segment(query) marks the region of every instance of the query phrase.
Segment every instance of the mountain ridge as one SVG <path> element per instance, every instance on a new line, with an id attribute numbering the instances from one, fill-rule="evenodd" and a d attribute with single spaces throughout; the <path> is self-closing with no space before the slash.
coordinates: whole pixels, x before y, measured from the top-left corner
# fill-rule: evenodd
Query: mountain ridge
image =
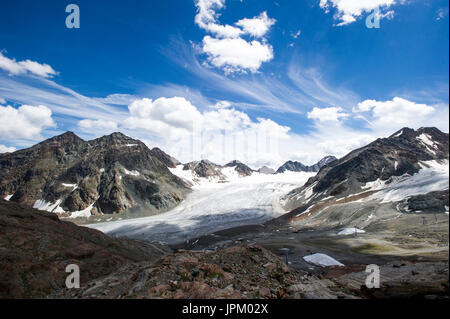
<path id="1" fill-rule="evenodd" d="M 317 163 L 310 166 L 307 166 L 297 161 L 288 161 L 279 168 L 276 172 L 277 173 L 283 173 L 287 171 L 302 172 L 317 172 L 323 167 L 337 160 L 337 158 L 333 156 L 327 156 L 318 161 Z"/>
<path id="2" fill-rule="evenodd" d="M 367 184 L 378 180 L 387 182 L 391 178 L 405 175 L 412 176 L 423 169 L 424 162 L 436 160 L 449 160 L 449 149 L 448 134 L 442 132 L 436 128 L 422 128 L 415 130 L 406 127 L 385 138 L 379 138 L 367 145 L 353 151 L 336 161 L 330 163 L 324 167 L 302 187 L 294 190 L 285 197 L 288 203 L 287 207 L 291 209 L 308 199 L 308 205 L 330 196 L 340 198 L 362 192 Z"/>

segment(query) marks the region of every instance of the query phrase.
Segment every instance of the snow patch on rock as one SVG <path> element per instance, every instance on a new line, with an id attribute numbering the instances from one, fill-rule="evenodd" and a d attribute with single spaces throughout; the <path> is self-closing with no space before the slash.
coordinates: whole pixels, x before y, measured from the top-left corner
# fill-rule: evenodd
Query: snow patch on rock
<path id="1" fill-rule="evenodd" d="M 78 185 L 76 184 L 70 184 L 62 183 L 62 187 L 63 186 L 67 188 L 72 188 L 72 191 L 75 191 L 78 187 Z"/>
<path id="2" fill-rule="evenodd" d="M 85 209 L 80 211 L 74 212 L 71 213 L 69 218 L 87 217 L 89 217 L 93 214 L 91 212 L 96 202 L 95 202 Z"/>
<path id="3" fill-rule="evenodd" d="M 60 199 L 55 202 L 57 203 L 51 203 L 44 200 L 38 200 L 34 203 L 33 208 L 36 209 L 43 211 L 53 212 L 62 202 L 62 200 Z"/>
<path id="4" fill-rule="evenodd" d="M 316 254 L 315 254 L 303 257 L 304 260 L 309 263 L 319 266 L 323 267 L 336 266 L 344 266 L 344 264 L 343 264 L 331 257 L 325 254 L 318 253 Z"/>
<path id="5" fill-rule="evenodd" d="M 357 234 L 361 233 L 360 234 L 366 233 L 365 231 L 357 228 L 352 227 L 354 228 L 346 228 L 339 232 L 338 235 L 354 235 L 355 233 Z"/>
<path id="6" fill-rule="evenodd" d="M 134 170 L 130 171 L 125 168 L 123 168 L 124 173 L 127 175 L 135 176 L 139 176 L 141 175 L 138 171 Z"/>
<path id="7" fill-rule="evenodd" d="M 435 150 L 437 149 L 437 145 L 436 144 L 428 134 L 423 133 L 415 139 L 419 140 L 425 146 L 429 152 L 435 155 L 436 154 Z"/>

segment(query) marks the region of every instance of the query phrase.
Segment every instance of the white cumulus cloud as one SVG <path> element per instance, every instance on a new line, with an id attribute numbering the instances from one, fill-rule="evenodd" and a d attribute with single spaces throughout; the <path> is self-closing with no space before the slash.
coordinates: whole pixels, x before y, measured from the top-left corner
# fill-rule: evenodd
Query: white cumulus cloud
<path id="1" fill-rule="evenodd" d="M 333 121 L 331 122 L 336 122 L 343 118 L 347 118 L 349 115 L 346 113 L 344 113 L 342 108 L 340 107 L 319 108 L 315 107 L 312 111 L 307 114 L 309 119 L 318 120 L 316 121 L 324 122 Z"/>
<path id="2" fill-rule="evenodd" d="M 386 101 L 366 100 L 358 104 L 353 110 L 356 115 L 366 120 L 369 124 L 371 128 L 377 131 L 383 131 L 387 130 L 394 131 L 402 127 L 407 126 L 413 128 L 418 128 L 422 126 L 438 126 L 442 129 L 445 129 L 445 121 L 448 127 L 448 119 L 443 121 L 441 117 L 448 118 L 448 106 L 432 106 L 426 104 L 416 103 L 400 97 L 395 97 L 391 100 Z M 438 107 L 441 109 L 438 113 Z M 447 115 L 443 113 L 447 111 Z"/>
<path id="3" fill-rule="evenodd" d="M 223 25 L 218 21 L 219 15 L 216 11 L 224 8 L 225 4 L 225 0 L 195 0 L 195 4 L 197 8 L 197 14 L 195 18 L 195 22 L 199 27 L 212 34 L 204 37 L 202 45 L 202 51 L 207 55 L 207 59 L 210 64 L 225 71 L 226 73 L 239 72 L 245 72 L 249 71 L 253 73 L 257 72 L 263 63 L 273 59 L 273 49 L 271 45 L 267 43 L 265 37 L 269 30 L 277 21 L 269 17 L 265 11 L 259 15 L 252 18 L 245 18 L 238 21 L 233 25 Z"/>
<path id="4" fill-rule="evenodd" d="M 50 65 L 46 64 L 41 64 L 37 62 L 28 59 L 24 61 L 19 61 L 18 63 L 15 59 L 11 59 L 6 57 L 0 51 L 0 68 L 8 72 L 12 75 L 18 75 L 30 73 L 46 78 L 50 78 L 58 74 Z"/>
<path id="5" fill-rule="evenodd" d="M 267 12 L 263 12 L 258 16 L 250 19 L 246 18 L 240 20 L 235 24 L 242 28 L 245 33 L 250 35 L 254 37 L 261 38 L 265 36 L 270 29 L 277 21 L 268 17 Z"/>
<path id="6" fill-rule="evenodd" d="M 152 139 L 152 143 L 147 144 L 154 146 L 156 140 L 160 147 L 172 155 L 185 162 L 206 158 L 219 163 L 225 163 L 237 158 L 250 164 L 257 165 L 262 159 L 269 161 L 263 164 L 278 163 L 284 159 L 273 148 L 278 145 L 278 141 L 288 139 L 290 128 L 279 124 L 269 119 L 261 118 L 253 120 L 245 113 L 230 107 L 230 103 L 222 101 L 226 108 L 209 109 L 202 112 L 190 102 L 181 97 L 167 98 L 163 97 L 155 100 L 145 99 L 135 101 L 129 106 L 130 116 L 123 123 L 124 128 L 141 133 L 146 132 L 150 135 L 143 135 L 144 140 Z M 273 140 L 271 145 L 267 140 Z"/>
<path id="7" fill-rule="evenodd" d="M 52 118 L 52 113 L 50 109 L 43 105 L 37 106 L 23 105 L 17 109 L 10 106 L 4 107 L 0 106 L 0 136 L 5 138 L 20 139 L 39 139 L 41 131 L 46 128 L 56 126 Z"/>
<path id="8" fill-rule="evenodd" d="M 208 61 L 213 65 L 224 70 L 228 73 L 245 70 L 249 70 L 254 73 L 261 67 L 262 63 L 267 62 L 273 59 L 273 49 L 270 45 L 256 41 L 257 40 L 249 42 L 241 38 L 236 38 L 218 39 L 207 36 L 203 39 L 203 51 L 208 54 Z"/>
<path id="9" fill-rule="evenodd" d="M 365 13 L 369 13 L 378 8 L 383 9 L 387 9 L 394 5 L 398 3 L 403 4 L 405 3 L 405 0 L 395 1 L 397 0 L 320 0 L 319 6 L 324 9 L 326 13 L 329 13 L 332 8 L 335 8 L 337 12 L 334 16 L 335 19 L 339 21 L 338 26 L 346 25 L 355 22 L 359 18 Z M 385 18 L 392 19 L 394 14 L 393 10 L 385 13 L 380 13 L 380 18 Z"/>

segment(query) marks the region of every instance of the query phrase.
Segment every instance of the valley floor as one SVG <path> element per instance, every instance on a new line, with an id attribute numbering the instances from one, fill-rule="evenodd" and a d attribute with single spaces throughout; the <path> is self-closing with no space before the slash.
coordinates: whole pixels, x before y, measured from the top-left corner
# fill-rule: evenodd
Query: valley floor
<path id="1" fill-rule="evenodd" d="M 267 249 L 285 261 L 285 248 L 289 249 L 288 258 L 289 266 L 306 275 L 311 274 L 328 281 L 329 287 L 339 287 L 345 290 L 350 290 L 360 297 L 363 293 L 372 294 L 376 292 L 361 290 L 367 276 L 365 269 L 367 265 L 375 264 L 380 267 L 382 289 L 376 291 L 377 296 L 370 295 L 369 297 L 390 297 L 439 295 L 448 296 L 449 271 L 448 267 L 449 251 L 449 218 L 447 214 L 404 214 L 400 217 L 395 204 L 391 203 L 380 204 L 375 202 L 371 205 L 366 203 L 366 209 L 373 208 L 375 216 L 371 224 L 364 228 L 365 233 L 338 235 L 342 231 L 344 226 L 331 223 L 327 224 L 323 222 L 329 216 L 325 214 L 315 220 L 295 222 L 284 220 L 271 221 L 263 225 L 249 226 L 226 230 L 196 239 L 189 244 L 175 247 L 180 248 L 201 250 L 205 248 L 223 249 L 235 245 L 258 245 Z M 318 253 L 333 257 L 345 267 L 322 267 L 306 262 L 303 257 Z M 335 206 L 330 214 L 334 215 L 340 211 L 354 209 L 358 203 Z M 355 221 L 353 225 L 362 225 Z M 424 216 L 428 222 L 424 224 Z"/>

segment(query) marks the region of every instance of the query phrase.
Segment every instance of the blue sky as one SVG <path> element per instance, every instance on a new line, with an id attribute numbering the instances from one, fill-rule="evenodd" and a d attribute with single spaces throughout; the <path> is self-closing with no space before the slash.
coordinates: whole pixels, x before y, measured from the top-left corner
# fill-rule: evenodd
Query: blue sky
<path id="1" fill-rule="evenodd" d="M 254 0 L 73 1 L 80 9 L 80 29 L 69 29 L 65 26 L 67 1 L 1 1 L 0 11 L 0 151 L 11 151 L 29 146 L 43 139 L 70 130 L 88 140 L 117 130 L 143 140 L 151 147 L 158 146 L 184 161 L 206 158 L 222 163 L 237 158 L 254 166 L 269 165 L 274 167 L 291 158 L 309 164 L 328 154 L 340 156 L 381 136 L 387 136 L 403 127 L 435 126 L 448 132 L 449 38 L 448 1 L 434 0 L 332 0 L 276 1 Z M 381 28 L 368 28 L 365 21 L 378 8 Z"/>

